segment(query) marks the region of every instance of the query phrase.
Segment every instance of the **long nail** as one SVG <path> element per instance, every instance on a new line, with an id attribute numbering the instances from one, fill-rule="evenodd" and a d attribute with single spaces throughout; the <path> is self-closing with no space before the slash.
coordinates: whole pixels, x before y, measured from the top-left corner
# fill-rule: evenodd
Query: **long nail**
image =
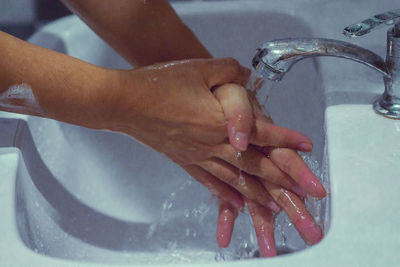
<path id="1" fill-rule="evenodd" d="M 247 134 L 239 131 L 235 133 L 234 141 L 236 145 L 239 150 L 244 151 L 247 149 L 248 143 L 248 138 Z"/>
<path id="2" fill-rule="evenodd" d="M 268 208 L 269 208 L 274 212 L 276 213 L 280 213 L 282 209 L 281 207 L 277 205 L 275 201 L 271 201 L 267 204 Z"/>
<path id="3" fill-rule="evenodd" d="M 276 247 L 275 246 L 275 242 L 273 238 L 266 233 L 264 232 L 258 234 L 257 238 L 259 246 L 260 253 L 262 257 L 273 257 L 277 255 Z"/>
<path id="4" fill-rule="evenodd" d="M 303 187 L 299 187 L 301 186 L 297 184 L 291 188 L 291 192 L 292 191 L 298 195 L 298 196 L 302 197 L 306 197 L 307 193 L 301 188 Z"/>
<path id="5" fill-rule="evenodd" d="M 320 242 L 323 237 L 322 231 L 319 227 L 315 222 L 312 217 L 308 216 L 301 215 L 297 215 L 299 216 L 297 220 L 296 221 L 295 226 L 304 240 L 307 244 L 312 245 L 317 243 Z"/>
<path id="6" fill-rule="evenodd" d="M 309 143 L 303 142 L 302 144 L 301 142 L 298 146 L 298 149 L 305 152 L 311 152 L 313 148 L 313 145 Z"/>
<path id="7" fill-rule="evenodd" d="M 223 248 L 227 248 L 229 246 L 230 240 L 230 235 L 231 227 L 227 224 L 229 223 L 221 223 L 223 224 L 219 224 L 217 236 L 217 242 L 219 246 Z"/>
<path id="8" fill-rule="evenodd" d="M 244 202 L 241 198 L 240 200 L 238 199 L 234 199 L 230 201 L 229 201 L 233 206 L 235 208 L 240 211 L 244 208 Z"/>
<path id="9" fill-rule="evenodd" d="M 306 174 L 302 175 L 301 179 L 299 182 L 304 190 L 312 196 L 315 197 L 322 198 L 326 196 L 326 192 L 324 188 L 320 182 L 319 181 L 317 177 L 310 173 L 304 173 Z"/>
<path id="10" fill-rule="evenodd" d="M 225 209 L 220 214 L 218 219 L 217 236 L 217 242 L 220 247 L 224 248 L 228 247 L 230 242 L 233 229 L 234 221 L 234 215 L 229 210 Z"/>

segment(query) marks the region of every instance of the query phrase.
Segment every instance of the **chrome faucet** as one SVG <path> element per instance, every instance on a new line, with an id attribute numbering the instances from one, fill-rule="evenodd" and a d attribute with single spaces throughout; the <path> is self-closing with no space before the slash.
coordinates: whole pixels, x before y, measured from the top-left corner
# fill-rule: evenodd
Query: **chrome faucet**
<path id="1" fill-rule="evenodd" d="M 349 43 L 337 40 L 317 38 L 305 38 L 283 39 L 266 42 L 258 50 L 252 61 L 253 67 L 265 77 L 270 80 L 277 81 L 281 80 L 286 72 L 297 62 L 305 58 L 321 56 L 330 56 L 344 58 L 359 62 L 372 68 L 379 72 L 383 75 L 385 90 L 381 97 L 374 102 L 373 106 L 375 111 L 379 114 L 389 118 L 400 119 L 400 10 L 396 10 L 376 15 L 361 22 L 346 27 L 343 32 L 346 36 L 350 37 L 361 36 L 381 26 L 388 25 L 395 25 L 387 31 L 387 51 L 386 62 L 378 55 L 369 50 L 363 48 Z"/>

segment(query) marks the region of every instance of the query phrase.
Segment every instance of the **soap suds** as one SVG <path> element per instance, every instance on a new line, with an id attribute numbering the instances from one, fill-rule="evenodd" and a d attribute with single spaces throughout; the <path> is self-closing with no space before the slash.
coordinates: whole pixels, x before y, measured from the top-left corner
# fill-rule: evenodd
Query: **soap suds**
<path id="1" fill-rule="evenodd" d="M 32 90 L 32 89 L 28 84 L 22 83 L 22 84 L 10 86 L 7 90 L 0 95 L 0 106 L 10 111 L 20 112 L 25 113 L 29 112 L 30 113 L 41 113 L 41 109 L 37 102 Z"/>

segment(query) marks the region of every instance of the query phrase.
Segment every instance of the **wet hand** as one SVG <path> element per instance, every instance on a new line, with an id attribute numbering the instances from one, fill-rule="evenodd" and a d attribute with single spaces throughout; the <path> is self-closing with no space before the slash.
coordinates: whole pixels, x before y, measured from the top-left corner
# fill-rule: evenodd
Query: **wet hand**
<path id="1" fill-rule="evenodd" d="M 276 204 L 285 211 L 302 238 L 307 244 L 312 245 L 317 243 L 322 239 L 323 235 L 321 230 L 307 209 L 302 198 L 294 193 L 280 186 L 278 186 L 267 181 L 263 181 L 263 186 Z M 244 198 L 251 216 L 256 234 L 260 253 L 262 257 L 272 257 L 277 255 L 274 237 L 274 220 L 275 214 L 281 212 L 275 208 L 268 208 L 251 199 Z M 220 198 L 219 203 L 219 211 L 216 237 L 218 245 L 223 248 L 228 247 L 231 239 L 235 220 L 238 214 L 238 209 Z M 275 154 L 272 150 L 271 154 Z M 308 170 L 310 174 L 312 172 Z"/>
<path id="2" fill-rule="evenodd" d="M 165 155 L 182 167 L 197 180 L 207 187 L 211 192 L 239 208 L 244 206 L 242 195 L 267 207 L 271 205 L 272 199 L 263 187 L 261 181 L 250 176 L 244 175 L 245 184 L 239 182 L 238 169 L 243 169 L 246 174 L 255 175 L 271 182 L 286 185 L 289 189 L 297 184 L 289 179 L 288 175 L 275 166 L 271 160 L 255 149 L 247 149 L 239 162 L 236 156 L 236 148 L 229 144 L 229 139 L 234 131 L 229 136 L 226 129 L 233 119 L 242 114 L 233 110 L 232 117 L 227 120 L 221 104 L 213 94 L 211 89 L 223 84 L 230 83 L 245 84 L 249 75 L 248 70 L 242 67 L 234 59 L 218 59 L 216 60 L 187 60 L 154 65 L 130 71 L 119 71 L 115 73 L 116 81 L 108 97 L 113 104 L 108 129 L 125 133 Z M 259 146 L 288 147 L 302 150 L 302 144 L 307 143 L 311 147 L 311 140 L 297 132 L 278 127 L 266 121 L 256 120 L 251 128 L 251 133 L 248 138 L 249 142 Z M 235 130 L 244 131 L 239 124 Z"/>
<path id="3" fill-rule="evenodd" d="M 327 194 L 317 178 L 309 171 L 307 166 L 299 155 L 291 149 L 299 150 L 308 152 L 312 150 L 312 142 L 306 137 L 297 132 L 274 125 L 271 119 L 266 117 L 263 113 L 255 97 L 252 92 L 237 84 L 226 84 L 217 88 L 214 92 L 214 94 L 221 104 L 225 115 L 228 121 L 227 126 L 230 144 L 225 144 L 223 151 L 227 153 L 223 156 L 229 164 L 225 164 L 221 162 L 216 166 L 215 162 L 206 162 L 202 164 L 209 164 L 208 169 L 215 172 L 222 171 L 221 167 L 228 169 L 237 176 L 238 170 L 242 170 L 245 175 L 245 180 L 252 180 L 251 175 L 259 177 L 261 181 L 267 181 L 281 186 L 302 196 L 308 194 L 311 196 L 321 198 Z M 226 180 L 233 179 L 226 170 L 225 174 L 218 175 L 224 176 Z M 241 153 L 239 158 L 235 152 L 235 149 Z M 280 150 L 274 148 L 292 148 Z M 273 157 L 269 154 L 274 149 Z M 298 142 L 303 139 L 302 143 Z M 272 143 L 276 145 L 269 145 Z"/>
<path id="4" fill-rule="evenodd" d="M 322 232 L 306 208 L 302 199 L 306 194 L 320 198 L 325 197 L 326 193 L 323 187 L 298 154 L 293 149 L 275 148 L 268 146 L 258 146 L 253 144 L 248 147 L 247 151 L 241 153 L 243 158 L 253 159 L 259 157 L 254 151 L 261 153 L 262 161 L 269 162 L 281 171 L 280 176 L 275 176 L 278 180 L 271 180 L 249 174 L 247 166 L 240 167 L 247 171 L 241 171 L 230 165 L 230 171 L 233 175 L 242 176 L 242 185 L 249 181 L 258 180 L 263 186 L 271 200 L 267 205 L 244 197 L 252 219 L 258 241 L 260 252 L 263 257 L 269 257 L 277 255 L 274 238 L 274 214 L 278 213 L 283 208 L 307 244 L 316 244 L 322 239 Z M 262 122 L 272 125 L 272 121 L 264 116 L 255 98 L 251 93 L 240 86 L 227 84 L 217 89 L 214 93 L 220 101 L 226 115 L 230 122 L 227 126 L 230 137 L 230 143 L 235 146 L 234 129 L 229 128 L 239 128 L 250 137 L 253 125 Z M 225 247 L 229 245 L 238 210 L 228 202 L 220 198 L 220 203 L 217 230 L 217 241 L 220 247 Z M 235 116 L 236 112 L 247 116 Z M 236 100 L 232 95 L 237 95 Z M 243 100 L 249 99 L 250 103 Z"/>
<path id="5" fill-rule="evenodd" d="M 321 230 L 307 210 L 303 200 L 305 192 L 301 192 L 301 197 L 285 188 L 255 176 L 251 176 L 242 172 L 243 176 L 253 179 L 257 179 L 262 183 L 262 187 L 271 198 L 271 205 L 262 205 L 258 202 L 244 197 L 246 203 L 253 222 L 259 246 L 260 253 L 262 257 L 271 257 L 277 254 L 275 245 L 274 234 L 274 216 L 282 210 L 284 210 L 305 242 L 310 245 L 318 243 L 323 237 Z M 271 149 L 268 151 L 270 159 L 278 166 L 286 171 L 295 177 L 301 176 L 300 174 L 311 177 L 314 176 L 312 180 L 317 179 L 311 171 L 296 152 L 290 149 L 281 149 Z M 220 203 L 216 237 L 219 246 L 225 248 L 229 245 L 234 226 L 234 222 L 239 210 L 228 202 L 220 198 Z M 325 197 L 325 193 L 319 197 Z M 322 186 L 318 181 L 318 186 Z"/>

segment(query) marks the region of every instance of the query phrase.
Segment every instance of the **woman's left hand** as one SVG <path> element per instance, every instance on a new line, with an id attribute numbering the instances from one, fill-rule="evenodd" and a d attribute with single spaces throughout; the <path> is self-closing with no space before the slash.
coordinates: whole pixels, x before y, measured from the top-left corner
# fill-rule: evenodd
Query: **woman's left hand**
<path id="1" fill-rule="evenodd" d="M 264 186 L 276 202 L 287 214 L 302 238 L 307 244 L 312 245 L 317 243 L 322 239 L 323 235 L 321 229 L 316 223 L 311 215 L 307 210 L 303 200 L 294 193 L 281 187 L 264 181 Z M 245 198 L 245 201 L 252 219 L 257 238 L 260 253 L 262 257 L 272 257 L 277 255 L 274 236 L 274 222 L 275 212 L 267 208 L 252 200 Z M 216 236 L 217 242 L 220 247 L 225 248 L 229 246 L 234 226 L 235 220 L 238 214 L 238 210 L 229 203 L 219 198 L 219 211 Z"/>
<path id="2" fill-rule="evenodd" d="M 282 209 L 287 213 L 300 235 L 307 244 L 317 244 L 322 238 L 322 231 L 316 223 L 311 215 L 307 210 L 302 199 L 306 194 L 310 194 L 319 198 L 325 197 L 326 193 L 324 189 L 318 180 L 295 150 L 287 148 L 259 147 L 261 146 L 251 145 L 252 148 L 262 153 L 266 156 L 264 160 L 268 160 L 283 172 L 287 174 L 296 186 L 294 188 L 285 188 L 280 185 L 242 171 L 242 176 L 260 181 L 273 200 L 276 207 L 273 209 L 265 207 L 254 201 L 243 196 L 246 203 L 252 219 L 258 241 L 260 253 L 264 257 L 271 257 L 277 254 L 274 237 L 274 215 Z M 215 89 L 214 93 L 219 100 L 226 116 L 228 120 L 228 133 L 234 132 L 229 128 L 239 124 L 245 124 L 250 122 L 246 121 L 238 121 L 234 115 L 239 109 L 241 114 L 249 114 L 247 120 L 262 121 L 273 124 L 271 120 L 265 117 L 260 108 L 253 93 L 238 85 L 228 84 Z M 219 198 L 219 212 L 216 237 L 220 247 L 228 247 L 231 239 L 235 219 L 238 214 L 238 210 L 229 203 Z M 251 152 L 245 151 L 241 151 L 242 157 L 251 157 Z M 248 95 L 250 105 L 242 100 L 248 96 L 243 96 L 244 93 Z M 231 166 L 232 171 L 239 174 L 240 170 Z M 252 129 L 247 129 L 248 133 Z M 232 145 L 232 137 L 230 141 Z"/>

